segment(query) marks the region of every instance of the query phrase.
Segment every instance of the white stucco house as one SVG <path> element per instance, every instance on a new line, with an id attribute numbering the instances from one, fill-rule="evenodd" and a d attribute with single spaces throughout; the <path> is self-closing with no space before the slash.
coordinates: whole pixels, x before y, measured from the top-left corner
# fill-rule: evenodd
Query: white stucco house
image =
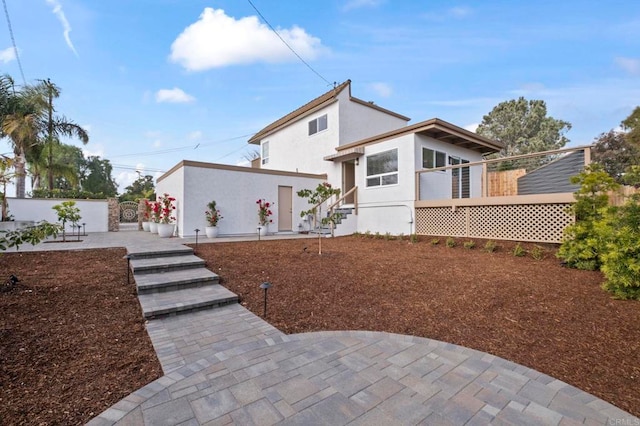
<path id="1" fill-rule="evenodd" d="M 409 118 L 352 96 L 350 79 L 263 128 L 250 139 L 249 143 L 260 146 L 260 157 L 251 168 L 190 161 L 182 161 L 158 179 L 157 192 L 170 194 L 177 198 L 178 236 L 189 236 L 206 225 L 204 212 L 209 201 L 215 199 L 224 217 L 219 224 L 221 236 L 255 233 L 257 222 L 256 200 L 261 199 L 276 203 L 269 232 L 296 232 L 310 228 L 309 220 L 300 217 L 300 212 L 309 208 L 306 201 L 296 196 L 297 191 L 304 188 L 312 189 L 325 180 L 348 195 L 339 202 L 340 206 L 353 211 L 335 230 L 336 236 L 365 231 L 407 235 L 415 232 L 415 201 L 426 198 L 467 198 L 480 196 L 482 179 L 478 168 L 466 167 L 438 171 L 417 177 L 416 171 L 480 161 L 483 155 L 499 151 L 501 144 L 436 118 L 412 124 Z"/>

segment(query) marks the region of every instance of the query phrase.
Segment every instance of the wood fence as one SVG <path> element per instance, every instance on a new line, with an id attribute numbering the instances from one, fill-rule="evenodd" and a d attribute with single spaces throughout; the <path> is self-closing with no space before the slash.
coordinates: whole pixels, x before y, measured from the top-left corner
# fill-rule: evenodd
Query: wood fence
<path id="1" fill-rule="evenodd" d="M 609 192 L 609 201 L 611 205 L 619 206 L 623 205 L 630 196 L 639 192 L 639 189 L 632 186 L 622 186 L 619 191 L 613 191 Z"/>
<path id="2" fill-rule="evenodd" d="M 502 196 L 514 196 L 518 195 L 518 178 L 526 174 L 526 169 L 517 169 L 513 170 L 490 172 L 487 175 L 487 179 L 488 189 L 487 194 L 489 197 Z"/>

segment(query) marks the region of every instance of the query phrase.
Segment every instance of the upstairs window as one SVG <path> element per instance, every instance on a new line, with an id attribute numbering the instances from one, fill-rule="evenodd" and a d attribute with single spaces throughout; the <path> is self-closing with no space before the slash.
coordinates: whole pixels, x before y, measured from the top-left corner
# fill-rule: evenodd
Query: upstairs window
<path id="1" fill-rule="evenodd" d="M 367 172 L 366 187 L 372 187 L 398 184 L 398 149 L 394 149 L 382 153 L 371 155 L 367 157 Z"/>
<path id="2" fill-rule="evenodd" d="M 423 154 L 423 168 L 428 169 L 442 167 L 446 167 L 446 153 L 438 151 L 427 148 L 423 148 L 422 152 Z"/>
<path id="3" fill-rule="evenodd" d="M 264 165 L 269 163 L 269 141 L 266 141 L 262 143 L 261 163 L 262 164 Z"/>
<path id="4" fill-rule="evenodd" d="M 327 115 L 325 114 L 313 120 L 309 121 L 308 125 L 309 133 L 308 133 L 310 136 L 317 133 L 327 129 L 328 126 Z"/>

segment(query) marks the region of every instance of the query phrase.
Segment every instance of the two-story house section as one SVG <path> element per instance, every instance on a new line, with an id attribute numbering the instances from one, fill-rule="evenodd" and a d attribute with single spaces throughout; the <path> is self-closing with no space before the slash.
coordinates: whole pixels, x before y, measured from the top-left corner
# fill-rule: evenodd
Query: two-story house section
<path id="1" fill-rule="evenodd" d="M 342 164 L 325 161 L 324 157 L 334 154 L 338 147 L 383 133 L 405 127 L 410 119 L 404 116 L 351 96 L 351 81 L 348 80 L 265 127 L 254 135 L 248 143 L 260 145 L 260 167 L 264 169 L 327 174 L 330 182 L 334 183 L 342 181 Z"/>

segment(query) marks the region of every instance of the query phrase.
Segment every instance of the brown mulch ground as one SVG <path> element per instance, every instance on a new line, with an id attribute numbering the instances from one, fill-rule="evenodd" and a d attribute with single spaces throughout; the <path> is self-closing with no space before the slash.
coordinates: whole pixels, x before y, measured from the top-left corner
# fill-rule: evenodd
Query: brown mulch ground
<path id="1" fill-rule="evenodd" d="M 635 415 L 640 415 L 640 302 L 612 300 L 599 286 L 604 279 L 599 272 L 580 271 L 562 267 L 551 251 L 556 248 L 547 246 L 544 260 L 536 260 L 531 257 L 514 257 L 511 253 L 512 243 L 500 243 L 496 253 L 482 252 L 483 241 L 478 241 L 475 249 L 465 249 L 460 239 L 456 248 L 446 248 L 443 237 L 437 246 L 430 245 L 431 238 L 422 238 L 418 244 L 360 237 L 322 239 L 323 254 L 319 257 L 317 240 L 289 240 L 199 245 L 197 254 L 206 259 L 209 267 L 222 277 L 224 285 L 241 296 L 244 305 L 258 315 L 263 315 L 263 292 L 258 286 L 268 280 L 274 284 L 268 294 L 268 322 L 287 333 L 350 329 L 384 331 L 421 336 L 453 343 L 498 355 L 560 379 L 597 396 Z"/>
<path id="2" fill-rule="evenodd" d="M 125 249 L 104 249 L 100 250 L 66 251 L 0 254 L 0 287 L 10 274 L 15 274 L 21 281 L 11 292 L 0 292 L 0 424 L 83 424 L 127 395 L 160 376 L 162 371 L 144 326 L 143 318 L 135 293 L 133 282 L 127 287 Z"/>
<path id="3" fill-rule="evenodd" d="M 601 273 L 563 269 L 547 247 L 546 259 L 516 258 L 509 253 L 512 244 L 502 242 L 497 253 L 483 253 L 480 241 L 473 250 L 464 249 L 460 239 L 458 247 L 432 246 L 428 237 L 417 243 L 349 237 L 323 240 L 323 256 L 317 255 L 317 240 L 292 240 L 207 244 L 198 246 L 198 255 L 208 260 L 208 267 L 221 275 L 225 286 L 241 295 L 245 306 L 262 316 L 263 292 L 258 287 L 262 281 L 271 281 L 275 286 L 269 290 L 268 321 L 287 333 L 348 329 L 379 330 L 417 335 L 442 340 L 489 352 L 536 369 L 577 386 L 634 414 L 640 416 L 640 302 L 611 300 L 600 288 Z M 0 254 L 0 280 L 14 272 L 22 281 L 14 291 L 0 294 L 0 423 L 17 424 L 82 424 L 125 396 L 161 375 L 161 369 L 143 325 L 142 315 L 132 285 L 126 286 L 124 249 Z"/>

